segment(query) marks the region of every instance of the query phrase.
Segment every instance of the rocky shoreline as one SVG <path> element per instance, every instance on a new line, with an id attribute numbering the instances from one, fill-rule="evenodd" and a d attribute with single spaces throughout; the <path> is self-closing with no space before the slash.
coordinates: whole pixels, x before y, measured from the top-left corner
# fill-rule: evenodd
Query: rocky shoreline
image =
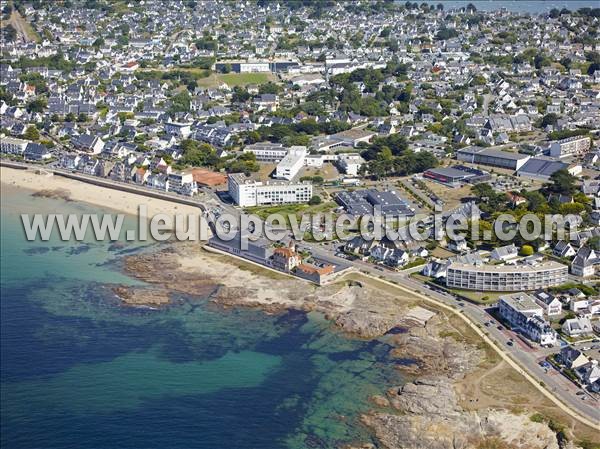
<path id="1" fill-rule="evenodd" d="M 520 448 L 559 449 L 557 435 L 544 423 L 533 422 L 525 413 L 516 414 L 505 410 L 488 409 L 484 411 L 465 410 L 460 404 L 459 396 L 454 385 L 467 373 L 478 368 L 486 354 L 475 346 L 458 341 L 451 337 L 442 337 L 440 332 L 448 326 L 437 316 L 424 327 L 411 327 L 406 334 L 397 335 L 393 344 L 392 356 L 414 359 L 414 364 L 401 369 L 406 373 L 418 377 L 404 385 L 389 389 L 386 394 L 371 398 L 377 409 L 361 415 L 361 422 L 371 429 L 382 446 L 388 449 L 413 448 L 442 449 L 495 448 Z"/>
<path id="2" fill-rule="evenodd" d="M 153 253 L 132 255 L 124 257 L 124 269 L 127 274 L 149 285 L 142 287 L 117 287 L 115 291 L 125 304 L 159 306 L 169 305 L 172 292 L 203 296 L 221 307 L 258 307 L 269 313 L 277 313 L 291 309 L 322 312 L 336 326 L 352 336 L 369 339 L 385 336 L 392 347 L 390 356 L 398 361 L 397 367 L 409 382 L 372 398 L 373 409 L 361 415 L 361 422 L 371 430 L 379 443 L 377 447 L 389 449 L 414 448 L 439 449 L 496 448 L 519 449 L 559 449 L 576 447 L 571 443 L 559 442 L 557 435 L 546 422 L 534 422 L 530 417 L 535 410 L 514 411 L 505 405 L 470 410 L 465 405 L 458 387 L 467 375 L 480 371 L 487 372 L 491 367 L 482 368 L 488 354 L 476 342 L 463 338 L 460 327 L 441 311 L 422 306 L 417 299 L 401 292 L 394 294 L 352 279 L 341 279 L 338 283 L 320 287 L 217 254 L 206 252 L 196 245 L 174 244 Z M 359 445 L 348 448 L 366 448 L 372 445 Z"/>
<path id="3" fill-rule="evenodd" d="M 306 312 L 317 311 L 324 313 L 330 320 L 347 333 L 364 338 L 374 338 L 382 335 L 394 328 L 411 324 L 432 314 L 425 311 L 409 312 L 416 307 L 416 300 L 408 298 L 397 299 L 390 294 L 367 288 L 358 282 L 348 281 L 322 287 L 247 264 L 240 268 L 232 265 L 229 257 L 201 250 L 198 246 L 173 244 L 155 252 L 125 256 L 123 262 L 124 272 L 130 276 L 147 284 L 142 287 L 117 286 L 114 291 L 126 305 L 164 306 L 170 303 L 170 294 L 174 292 L 182 294 L 206 297 L 212 302 L 223 307 L 256 307 L 270 313 L 277 313 L 292 309 Z M 225 272 L 229 274 L 225 277 L 221 274 Z"/>

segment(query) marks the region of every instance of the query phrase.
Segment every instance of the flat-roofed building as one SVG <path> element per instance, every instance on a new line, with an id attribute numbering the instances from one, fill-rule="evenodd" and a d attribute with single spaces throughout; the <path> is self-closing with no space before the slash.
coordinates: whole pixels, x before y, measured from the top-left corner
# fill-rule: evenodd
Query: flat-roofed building
<path id="1" fill-rule="evenodd" d="M 375 136 L 375 132 L 370 131 L 362 128 L 353 128 L 332 135 L 331 138 L 343 143 L 343 144 L 348 145 L 355 147 L 361 142 L 368 143 L 371 138 Z"/>
<path id="2" fill-rule="evenodd" d="M 228 190 L 230 195 L 236 204 L 242 207 L 249 207 L 265 205 L 287 204 L 300 203 L 306 203 L 312 198 L 312 184 L 308 182 L 293 182 L 277 181 L 264 183 L 247 178 L 243 173 L 231 174 L 228 177 Z"/>
<path id="3" fill-rule="evenodd" d="M 185 139 L 189 137 L 191 133 L 191 127 L 192 123 L 167 122 L 164 126 L 165 132 L 169 135 L 177 136 Z"/>
<path id="4" fill-rule="evenodd" d="M 285 147 L 279 143 L 263 142 L 259 142 L 251 145 L 246 146 L 243 151 L 245 153 L 251 153 L 255 154 L 257 160 L 261 162 L 278 162 L 282 160 L 288 153 L 289 149 Z"/>
<path id="5" fill-rule="evenodd" d="M 530 156 L 522 154 L 504 151 L 498 149 L 473 146 L 460 149 L 457 152 L 457 160 L 477 164 L 486 165 L 514 170 L 520 169 L 530 158 Z"/>
<path id="6" fill-rule="evenodd" d="M 168 191 L 184 194 L 191 195 L 197 191 L 197 188 L 192 171 L 179 171 L 177 172 L 172 172 L 168 174 Z"/>
<path id="7" fill-rule="evenodd" d="M 550 149 L 550 156 L 555 157 L 565 157 L 582 154 L 589 150 L 591 142 L 589 136 L 575 136 L 551 142 Z"/>
<path id="8" fill-rule="evenodd" d="M 250 73 L 271 72 L 269 61 L 223 61 L 215 63 L 215 70 L 220 71 L 226 70 L 230 70 L 235 73 Z"/>
<path id="9" fill-rule="evenodd" d="M 560 285 L 567 282 L 568 266 L 552 261 L 547 261 L 532 265 L 521 264 L 505 265 L 473 265 L 458 263 L 452 263 L 447 270 L 446 285 L 451 288 L 485 291 L 524 291 L 541 289 Z"/>
<path id="10" fill-rule="evenodd" d="M 337 164 L 347 175 L 352 176 L 357 176 L 359 172 L 360 168 L 366 161 L 358 154 L 352 153 L 348 153 L 346 154 L 339 154 L 337 158 Z"/>
<path id="11" fill-rule="evenodd" d="M 305 159 L 307 155 L 307 148 L 303 146 L 292 146 L 289 150 L 286 156 L 278 163 L 276 168 L 275 177 L 280 179 L 291 180 L 297 175 L 304 165 Z"/>
<path id="12" fill-rule="evenodd" d="M 348 214 L 357 216 L 374 214 L 375 208 L 378 207 L 383 215 L 407 216 L 414 216 L 414 212 L 406 200 L 400 197 L 396 191 L 379 191 L 375 189 L 366 189 L 368 190 L 348 191 L 337 192 L 336 201 L 345 209 Z"/>
<path id="13" fill-rule="evenodd" d="M 487 172 L 460 165 L 457 165 L 452 167 L 441 167 L 429 169 L 423 173 L 423 177 L 427 178 L 452 187 L 457 187 L 466 182 L 475 183 L 488 181 L 491 179 L 491 175 Z"/>
<path id="14" fill-rule="evenodd" d="M 29 141 L 10 137 L 2 137 L 0 140 L 0 152 L 9 154 L 22 155 L 25 151 L 26 148 Z"/>
<path id="15" fill-rule="evenodd" d="M 525 177 L 547 181 L 553 173 L 559 170 L 569 168 L 568 164 L 556 160 L 550 159 L 531 157 L 517 172 L 517 176 Z"/>
<path id="16" fill-rule="evenodd" d="M 543 315 L 543 310 L 536 302 L 534 298 L 525 293 L 516 293 L 500 296 L 498 303 L 498 311 L 501 317 L 509 323 L 512 328 L 522 333 L 532 340 L 538 342 L 542 345 L 555 345 L 557 338 L 556 332 L 551 327 L 549 323 L 544 320 Z"/>

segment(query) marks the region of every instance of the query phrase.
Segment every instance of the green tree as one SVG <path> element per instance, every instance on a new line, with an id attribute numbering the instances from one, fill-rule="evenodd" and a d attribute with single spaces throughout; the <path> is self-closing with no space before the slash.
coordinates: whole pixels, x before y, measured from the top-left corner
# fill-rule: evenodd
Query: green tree
<path id="1" fill-rule="evenodd" d="M 591 238 L 590 238 L 587 243 L 590 247 L 596 251 L 600 251 L 600 236 L 596 236 Z"/>
<path id="2" fill-rule="evenodd" d="M 321 204 L 322 200 L 320 196 L 318 195 L 313 195 L 309 201 L 308 205 L 316 205 Z"/>
<path id="3" fill-rule="evenodd" d="M 530 245 L 523 245 L 520 251 L 521 255 L 526 256 L 530 256 L 534 254 L 534 248 Z"/>
<path id="4" fill-rule="evenodd" d="M 549 125 L 552 126 L 556 126 L 558 120 L 558 116 L 554 113 L 549 113 L 544 116 L 540 125 L 544 128 Z"/>
<path id="5" fill-rule="evenodd" d="M 29 113 L 43 113 L 45 108 L 47 105 L 46 101 L 43 99 L 39 98 L 32 101 L 27 104 L 26 109 Z"/>
<path id="6" fill-rule="evenodd" d="M 14 28 L 12 24 L 9 24 L 3 29 L 4 37 L 8 42 L 13 42 L 15 41 L 17 36 L 17 32 L 15 28 Z"/>
<path id="7" fill-rule="evenodd" d="M 38 129 L 34 126 L 29 126 L 26 130 L 24 134 L 24 138 L 27 140 L 36 141 L 39 139 L 40 135 Z"/>
<path id="8" fill-rule="evenodd" d="M 550 176 L 550 183 L 546 186 L 549 191 L 557 194 L 570 195 L 574 194 L 577 189 L 576 186 L 577 178 L 569 173 L 567 169 L 562 169 L 557 171 Z"/>

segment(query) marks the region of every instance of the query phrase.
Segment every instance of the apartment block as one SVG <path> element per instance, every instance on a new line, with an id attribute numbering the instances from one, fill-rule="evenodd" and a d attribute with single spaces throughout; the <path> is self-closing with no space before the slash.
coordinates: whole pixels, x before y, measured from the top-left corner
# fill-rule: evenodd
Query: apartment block
<path id="1" fill-rule="evenodd" d="M 567 283 L 568 271 L 568 266 L 552 261 L 548 261 L 533 266 L 525 265 L 472 265 L 457 263 L 452 263 L 447 270 L 446 285 L 451 288 L 485 291 L 522 291 L 542 289 Z"/>
<path id="2" fill-rule="evenodd" d="M 265 183 L 249 179 L 245 175 L 241 174 L 230 174 L 228 177 L 228 190 L 231 197 L 238 206 L 245 207 L 250 207 L 254 206 L 301 203 L 306 203 L 312 198 L 312 184 L 308 182 L 292 182 L 278 181 Z"/>
<path id="3" fill-rule="evenodd" d="M 550 156 L 555 157 L 565 157 L 582 154 L 590 149 L 590 138 L 586 136 L 575 136 L 551 142 L 550 151 Z"/>

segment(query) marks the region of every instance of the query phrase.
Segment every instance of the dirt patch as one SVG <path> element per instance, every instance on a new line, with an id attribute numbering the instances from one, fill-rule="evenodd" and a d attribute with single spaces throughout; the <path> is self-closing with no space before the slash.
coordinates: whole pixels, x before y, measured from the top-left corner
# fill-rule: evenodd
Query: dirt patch
<path id="1" fill-rule="evenodd" d="M 44 189 L 33 193 L 32 196 L 35 197 L 47 198 L 60 199 L 67 201 L 71 201 L 71 193 L 68 189 L 57 188 L 55 189 Z"/>

